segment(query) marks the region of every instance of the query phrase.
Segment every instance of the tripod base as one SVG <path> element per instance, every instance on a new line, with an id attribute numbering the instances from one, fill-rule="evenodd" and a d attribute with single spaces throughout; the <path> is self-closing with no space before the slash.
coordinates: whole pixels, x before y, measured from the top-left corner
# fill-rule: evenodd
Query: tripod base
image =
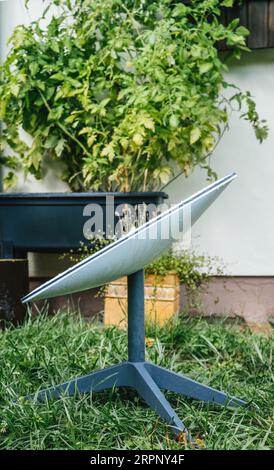
<path id="1" fill-rule="evenodd" d="M 246 401 L 231 397 L 222 392 L 215 389 L 199 383 L 184 376 L 148 362 L 123 362 L 123 363 L 76 378 L 64 383 L 38 392 L 35 396 L 39 400 L 55 398 L 65 395 L 71 396 L 78 392 L 82 394 L 84 393 L 97 392 L 116 387 L 128 387 L 133 388 L 156 413 L 169 424 L 175 435 L 180 436 L 183 432 L 187 436 L 188 440 L 193 441 L 186 427 L 171 406 L 160 389 L 164 389 L 174 392 L 196 399 L 218 404 L 232 406 L 239 406 L 246 405 Z"/>

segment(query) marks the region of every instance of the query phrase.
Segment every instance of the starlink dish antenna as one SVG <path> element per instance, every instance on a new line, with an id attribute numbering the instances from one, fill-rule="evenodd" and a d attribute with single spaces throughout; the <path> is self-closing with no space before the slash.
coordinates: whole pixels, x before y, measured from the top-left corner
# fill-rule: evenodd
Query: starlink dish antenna
<path id="1" fill-rule="evenodd" d="M 184 216 L 185 211 L 191 214 L 191 226 L 195 222 L 234 178 L 237 174 L 233 173 L 212 184 L 164 212 L 143 225 L 47 282 L 33 291 L 22 299 L 23 303 L 76 292 L 103 285 L 123 276 L 128 276 L 128 361 L 108 368 L 90 373 L 84 376 L 72 379 L 62 384 L 38 392 L 34 395 L 39 401 L 48 398 L 57 398 L 64 394 L 73 395 L 77 392 L 82 393 L 88 393 L 115 387 L 133 387 L 137 392 L 155 412 L 168 423 L 176 435 L 184 433 L 191 439 L 186 427 L 172 408 L 160 389 L 172 391 L 192 398 L 220 404 L 226 404 L 234 406 L 245 405 L 244 401 L 231 397 L 225 393 L 194 381 L 186 377 L 145 361 L 144 291 L 144 267 L 157 258 L 177 240 L 179 226 L 183 232 Z"/>

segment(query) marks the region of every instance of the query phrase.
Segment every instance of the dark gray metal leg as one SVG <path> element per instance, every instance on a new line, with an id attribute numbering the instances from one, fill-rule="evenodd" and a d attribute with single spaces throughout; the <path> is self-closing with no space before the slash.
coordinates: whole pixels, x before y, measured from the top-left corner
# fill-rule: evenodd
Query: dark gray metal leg
<path id="1" fill-rule="evenodd" d="M 128 360 L 131 362 L 143 362 L 145 359 L 145 335 L 144 312 L 144 271 L 143 269 L 128 276 Z"/>
<path id="2" fill-rule="evenodd" d="M 178 374 L 156 365 L 152 364 L 146 363 L 146 368 L 153 378 L 159 387 L 174 392 L 179 393 L 188 397 L 213 403 L 217 403 L 222 405 L 237 406 L 242 406 L 248 404 L 244 401 L 230 396 L 224 393 L 208 386 L 202 384 L 182 375 Z"/>
<path id="3" fill-rule="evenodd" d="M 112 388 L 116 386 L 128 386 L 131 382 L 131 374 L 127 373 L 127 363 L 123 363 L 118 365 L 90 373 L 84 376 L 76 378 L 59 385 L 42 390 L 35 395 L 38 400 L 44 400 L 47 398 L 58 398 L 64 394 L 70 396 L 78 392 L 82 394 L 89 393 L 93 391 L 97 392 L 105 389 Z"/>
<path id="4" fill-rule="evenodd" d="M 135 382 L 134 386 L 138 393 L 153 410 L 170 425 L 173 431 L 177 436 L 184 432 L 188 434 L 187 428 L 185 426 L 171 406 L 149 373 L 146 369 L 144 364 L 140 363 L 136 364 L 135 362 L 136 373 Z M 191 438 L 189 435 L 188 437 L 190 440 Z"/>

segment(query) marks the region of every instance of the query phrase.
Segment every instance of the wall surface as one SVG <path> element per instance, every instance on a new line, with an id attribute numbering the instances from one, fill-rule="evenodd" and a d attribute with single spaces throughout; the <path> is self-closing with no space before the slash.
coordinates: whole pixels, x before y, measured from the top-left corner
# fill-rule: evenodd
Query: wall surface
<path id="1" fill-rule="evenodd" d="M 236 115 L 232 116 L 230 129 L 216 150 L 212 160 L 212 165 L 220 177 L 234 170 L 239 176 L 198 222 L 193 229 L 193 246 L 199 251 L 222 258 L 226 266 L 227 273 L 235 275 L 260 276 L 274 276 L 274 213 L 273 209 L 274 189 L 274 88 L 273 84 L 274 70 L 274 49 L 255 51 L 244 56 L 239 63 L 233 65 L 228 78 L 245 90 L 250 90 L 257 102 L 260 115 L 268 120 L 270 131 L 268 140 L 261 145 L 256 140 L 250 125 Z M 11 0 L 7 2 L 0 2 L 0 43 L 3 56 L 7 50 L 5 44 L 14 26 L 19 23 L 28 22 L 38 16 L 44 8 L 43 0 L 30 0 L 30 13 L 25 10 L 23 0 Z M 197 170 L 186 179 L 181 177 L 169 186 L 168 190 L 172 202 L 176 202 L 207 184 L 205 173 Z M 60 191 L 68 189 L 57 179 L 58 168 L 50 168 L 44 183 L 31 180 L 20 182 L 17 191 Z M 31 274 L 36 275 L 35 266 L 32 262 Z M 43 275 L 40 270 L 38 275 Z"/>
<path id="2" fill-rule="evenodd" d="M 224 261 L 230 274 L 237 275 L 256 275 L 261 276 L 274 275 L 274 212 L 273 208 L 274 188 L 274 49 L 255 51 L 244 56 L 241 61 L 232 67 L 228 78 L 244 90 L 250 90 L 256 101 L 260 115 L 267 119 L 269 127 L 269 137 L 263 144 L 259 144 L 250 125 L 236 114 L 232 116 L 230 129 L 217 148 L 211 162 L 214 169 L 220 177 L 234 171 L 238 173 L 238 179 L 232 183 L 214 204 L 201 218 L 193 229 L 193 246 L 213 256 L 220 256 Z M 177 201 L 206 184 L 206 173 L 197 170 L 187 178 L 179 178 L 168 188 L 172 201 Z"/>

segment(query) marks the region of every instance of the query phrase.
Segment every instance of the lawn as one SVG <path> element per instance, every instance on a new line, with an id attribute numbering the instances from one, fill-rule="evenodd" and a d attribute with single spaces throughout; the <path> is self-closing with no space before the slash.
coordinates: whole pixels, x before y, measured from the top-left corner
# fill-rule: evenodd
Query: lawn
<path id="1" fill-rule="evenodd" d="M 104 329 L 100 326 L 84 322 L 77 314 L 60 313 L 54 317 L 40 315 L 34 319 L 28 319 L 21 328 L 9 328 L 0 333 L 0 397 L 0 449 L 183 449 L 188 446 L 173 439 L 167 424 L 163 423 L 132 390 L 113 390 L 92 395 L 69 397 L 38 404 L 33 400 L 13 400 L 44 386 L 62 382 L 74 376 L 124 360 L 127 356 L 127 341 L 126 332 L 113 328 Z M 174 371 L 185 373 L 195 379 L 245 399 L 253 405 L 248 408 L 227 409 L 216 405 L 205 404 L 170 393 L 166 395 L 193 435 L 203 440 L 206 449 L 274 449 L 273 420 L 274 399 L 272 361 L 273 339 L 254 334 L 240 324 L 233 324 L 222 321 L 209 322 L 205 320 L 182 317 L 164 328 L 147 327 L 147 336 L 153 340 L 148 340 L 147 358 L 161 365 L 171 367 Z"/>

